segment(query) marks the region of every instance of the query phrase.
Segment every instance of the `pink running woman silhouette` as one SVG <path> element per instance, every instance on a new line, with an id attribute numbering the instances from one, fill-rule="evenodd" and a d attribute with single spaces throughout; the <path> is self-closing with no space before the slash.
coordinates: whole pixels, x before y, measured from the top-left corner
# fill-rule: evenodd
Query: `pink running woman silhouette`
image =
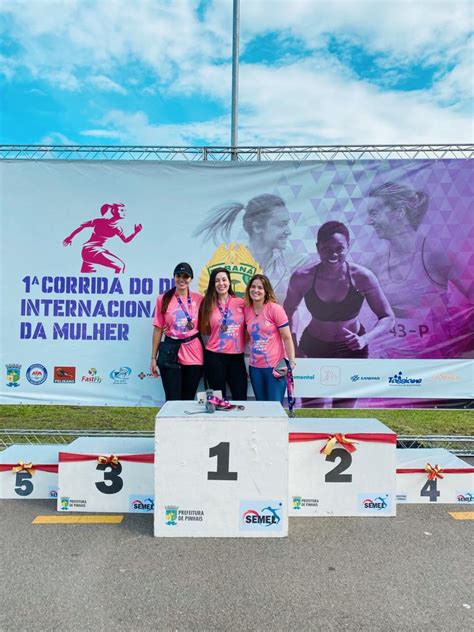
<path id="1" fill-rule="evenodd" d="M 93 232 L 89 239 L 84 244 L 81 252 L 82 258 L 81 273 L 93 273 L 97 271 L 97 266 L 101 266 L 112 268 L 116 274 L 125 272 L 125 263 L 119 257 L 103 247 L 105 242 L 112 237 L 117 236 L 125 243 L 129 243 L 142 229 L 142 224 L 135 224 L 133 232 L 127 237 L 120 226 L 116 226 L 125 216 L 126 212 L 124 203 L 115 203 L 113 204 L 103 204 L 100 209 L 100 213 L 102 217 L 87 221 L 83 223 L 64 239 L 63 244 L 66 247 L 71 245 L 74 236 L 86 228 L 92 228 Z M 111 217 L 103 217 L 109 212 Z"/>

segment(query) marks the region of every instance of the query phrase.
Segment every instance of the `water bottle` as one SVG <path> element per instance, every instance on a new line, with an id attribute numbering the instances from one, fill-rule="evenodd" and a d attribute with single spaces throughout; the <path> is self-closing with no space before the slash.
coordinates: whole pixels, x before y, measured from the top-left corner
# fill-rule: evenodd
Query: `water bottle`
<path id="1" fill-rule="evenodd" d="M 208 389 L 207 391 L 206 389 L 206 400 L 205 409 L 207 413 L 214 413 L 216 409 L 215 404 L 210 401 L 210 399 L 213 395 L 213 391 L 212 389 Z"/>

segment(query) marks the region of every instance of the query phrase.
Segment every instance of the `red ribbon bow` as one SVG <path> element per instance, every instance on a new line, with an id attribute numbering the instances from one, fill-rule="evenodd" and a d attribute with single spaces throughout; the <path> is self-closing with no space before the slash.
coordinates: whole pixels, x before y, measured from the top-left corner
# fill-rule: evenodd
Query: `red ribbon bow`
<path id="1" fill-rule="evenodd" d="M 101 455 L 97 457 L 97 460 L 100 464 L 109 465 L 113 467 L 118 467 L 118 466 L 120 462 L 118 457 L 114 455 L 106 456 Z"/>
<path id="2" fill-rule="evenodd" d="M 320 452 L 321 454 L 330 455 L 337 443 L 341 445 L 346 450 L 351 453 L 355 452 L 357 448 L 355 446 L 355 441 L 346 437 L 341 433 L 336 433 L 335 435 L 331 436 L 325 445 L 321 448 Z"/>
<path id="3" fill-rule="evenodd" d="M 443 471 L 437 464 L 433 467 L 430 463 L 427 463 L 424 469 L 428 476 L 428 480 L 443 479 L 444 477 L 442 473 Z"/>

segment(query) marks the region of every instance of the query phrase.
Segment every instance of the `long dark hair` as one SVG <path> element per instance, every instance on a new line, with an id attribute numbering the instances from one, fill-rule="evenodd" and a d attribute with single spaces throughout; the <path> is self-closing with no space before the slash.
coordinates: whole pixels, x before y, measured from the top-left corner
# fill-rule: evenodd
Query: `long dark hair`
<path id="1" fill-rule="evenodd" d="M 253 198 L 245 205 L 238 202 L 232 202 L 216 207 L 210 211 L 210 215 L 208 219 L 201 223 L 194 232 L 192 236 L 198 236 L 202 235 L 207 240 L 212 239 L 216 245 L 222 238 L 225 242 L 229 240 L 232 227 L 239 213 L 245 209 L 243 217 L 243 226 L 245 231 L 250 235 L 253 230 L 254 222 L 263 223 L 269 219 L 272 211 L 277 207 L 285 207 L 285 202 L 281 197 L 271 194 L 262 194 Z"/>
<path id="2" fill-rule="evenodd" d="M 229 281 L 229 288 L 228 292 L 230 296 L 235 296 L 235 292 L 232 288 L 232 283 L 230 273 L 227 269 L 223 267 L 216 268 L 211 272 L 207 289 L 199 309 L 199 326 L 201 333 L 208 335 L 210 332 L 210 319 L 211 313 L 217 303 L 217 293 L 215 287 L 217 274 L 221 273 L 225 273 Z"/>
<path id="3" fill-rule="evenodd" d="M 381 197 L 387 205 L 394 210 L 403 207 L 408 221 L 412 228 L 416 231 L 418 228 L 427 210 L 429 202 L 429 196 L 425 193 L 421 191 L 415 191 L 407 186 L 390 182 L 386 182 L 369 192 L 369 197 Z"/>

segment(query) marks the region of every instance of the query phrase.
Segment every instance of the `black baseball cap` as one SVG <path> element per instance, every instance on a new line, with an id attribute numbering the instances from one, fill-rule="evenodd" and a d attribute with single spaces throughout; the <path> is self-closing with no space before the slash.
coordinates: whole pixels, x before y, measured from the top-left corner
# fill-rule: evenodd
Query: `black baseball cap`
<path id="1" fill-rule="evenodd" d="M 193 271 L 190 265 L 186 262 L 182 262 L 178 264 L 177 265 L 174 270 L 173 276 L 179 274 L 186 274 L 192 278 L 194 277 Z"/>

